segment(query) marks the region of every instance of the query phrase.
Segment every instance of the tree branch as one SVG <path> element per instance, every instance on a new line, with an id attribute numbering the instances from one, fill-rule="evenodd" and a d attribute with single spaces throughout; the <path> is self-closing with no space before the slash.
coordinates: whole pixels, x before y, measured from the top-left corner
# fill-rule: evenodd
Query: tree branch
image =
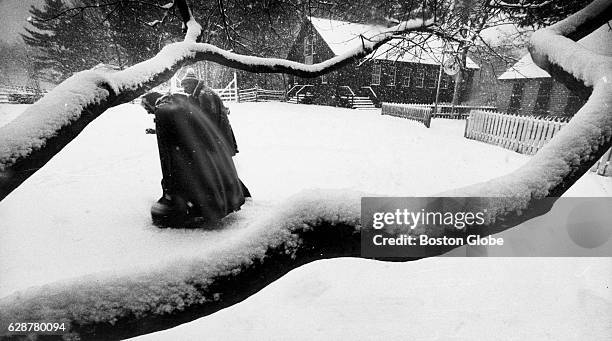
<path id="1" fill-rule="evenodd" d="M 497 8 L 501 8 L 524 9 L 536 9 L 544 7 L 552 3 L 552 0 L 548 0 L 538 4 L 531 4 L 527 3 L 523 0 L 521 0 L 516 3 L 510 3 L 505 1 L 497 0 L 491 0 L 488 4 L 489 7 Z"/>

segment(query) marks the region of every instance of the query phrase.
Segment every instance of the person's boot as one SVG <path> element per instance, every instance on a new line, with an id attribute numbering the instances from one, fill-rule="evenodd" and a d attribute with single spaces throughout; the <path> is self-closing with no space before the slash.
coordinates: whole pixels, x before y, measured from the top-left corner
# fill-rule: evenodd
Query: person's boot
<path id="1" fill-rule="evenodd" d="M 152 219 L 154 224 L 159 227 L 182 227 L 187 219 L 188 217 L 188 207 L 186 201 L 179 196 L 175 195 L 164 194 L 157 202 L 152 205 L 151 212 Z"/>

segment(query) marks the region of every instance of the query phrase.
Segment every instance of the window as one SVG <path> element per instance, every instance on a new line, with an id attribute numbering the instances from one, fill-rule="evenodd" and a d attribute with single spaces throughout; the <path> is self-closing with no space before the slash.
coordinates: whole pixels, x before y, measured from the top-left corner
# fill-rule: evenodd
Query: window
<path id="1" fill-rule="evenodd" d="M 315 53 L 314 49 L 316 37 L 314 31 L 312 31 L 308 33 L 304 39 L 304 56 L 305 64 L 313 64 L 314 60 L 313 61 L 313 56 Z"/>
<path id="2" fill-rule="evenodd" d="M 389 86 L 395 86 L 396 82 L 397 69 L 396 65 L 393 65 L 390 67 L 388 87 Z"/>
<path id="3" fill-rule="evenodd" d="M 524 84 L 520 81 L 516 81 L 513 85 L 512 92 L 509 105 L 508 112 L 512 114 L 516 114 L 520 111 L 521 101 L 522 100 Z"/>
<path id="4" fill-rule="evenodd" d="M 440 87 L 442 88 L 440 89 L 447 89 L 449 88 L 450 78 L 449 76 L 443 73 L 442 75 Z"/>
<path id="5" fill-rule="evenodd" d="M 417 88 L 423 88 L 424 86 L 424 70 L 420 67 L 418 67 L 415 71 L 414 79 L 414 83 Z"/>
<path id="6" fill-rule="evenodd" d="M 553 83 L 552 84 L 552 79 L 543 79 L 540 83 L 535 105 L 533 113 L 535 115 L 547 115 L 548 111 L 550 99 L 550 95 Z"/>
<path id="7" fill-rule="evenodd" d="M 372 74 L 371 85 L 380 85 L 381 73 L 381 65 L 379 64 L 375 64 L 373 65 Z"/>
<path id="8" fill-rule="evenodd" d="M 429 88 L 436 88 L 437 86 L 437 82 L 438 78 L 439 70 L 435 69 L 429 69 L 427 73 L 427 76 L 425 81 L 426 83 L 426 87 Z"/>
<path id="9" fill-rule="evenodd" d="M 312 38 L 310 34 L 307 34 L 304 39 L 304 55 L 307 56 L 312 54 L 312 42 L 311 40 Z"/>
<path id="10" fill-rule="evenodd" d="M 412 70 L 410 68 L 406 68 L 408 69 L 405 69 L 404 79 L 403 86 L 406 87 L 410 87 L 411 78 L 411 74 Z"/>

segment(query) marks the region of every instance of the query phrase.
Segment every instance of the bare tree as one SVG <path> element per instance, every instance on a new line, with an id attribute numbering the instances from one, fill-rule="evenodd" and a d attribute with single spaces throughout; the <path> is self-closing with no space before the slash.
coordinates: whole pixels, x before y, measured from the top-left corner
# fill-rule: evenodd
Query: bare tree
<path id="1" fill-rule="evenodd" d="M 91 281 L 54 284 L 9 297 L 0 302 L 0 321 L 67 321 L 74 336 L 85 338 L 122 338 L 167 328 L 214 312 L 243 300 L 294 268 L 318 259 L 341 257 L 360 257 L 360 192 L 316 192 L 297 197 L 270 216 L 251 223 L 245 238 L 223 246 L 213 259 L 201 259 L 181 266 L 181 271 L 170 276 L 162 270 L 135 278 L 107 278 Z M 612 3 L 606 0 L 596 0 L 584 9 L 554 25 L 536 32 L 532 37 L 530 51 L 536 63 L 566 84 L 579 84 L 592 91 L 587 102 L 564 129 L 558 134 L 523 167 L 505 176 L 482 183 L 444 193 L 439 196 L 484 197 L 480 202 L 465 201 L 465 206 L 456 209 L 474 212 L 487 208 L 493 216 L 481 227 L 467 232 L 484 236 L 505 230 L 546 212 L 554 201 L 548 198 L 559 196 L 580 178 L 612 144 L 612 58 L 594 53 L 575 42 L 612 19 Z M 207 60 L 253 72 L 281 72 L 306 77 L 316 77 L 369 54 L 374 49 L 398 34 L 413 30 L 429 30 L 435 23 L 431 20 L 402 21 L 374 40 L 364 42 L 360 48 L 315 65 L 306 65 L 284 60 L 242 56 L 197 41 L 201 30 L 184 0 L 177 0 L 172 4 L 182 15 L 186 33 L 184 41 L 167 46 L 154 58 L 112 74 L 84 71 L 65 81 L 12 123 L 0 129 L 0 170 L 9 175 L 2 184 L 2 196 L 6 195 L 62 148 L 92 120 L 109 108 L 128 101 L 166 80 L 181 66 L 199 60 Z M 456 229 L 442 226 L 426 230 L 429 237 L 456 235 Z M 104 302 L 97 302 L 97 313 L 93 317 L 88 310 L 93 292 L 104 297 Z M 138 304 L 140 295 L 156 295 L 157 305 Z M 426 256 L 434 256 L 449 250 L 439 249 Z M 173 289 L 167 292 L 159 289 L 160 283 Z M 415 235 L 424 232 L 416 229 L 405 233 Z M 414 259 L 394 259 L 402 262 Z"/>

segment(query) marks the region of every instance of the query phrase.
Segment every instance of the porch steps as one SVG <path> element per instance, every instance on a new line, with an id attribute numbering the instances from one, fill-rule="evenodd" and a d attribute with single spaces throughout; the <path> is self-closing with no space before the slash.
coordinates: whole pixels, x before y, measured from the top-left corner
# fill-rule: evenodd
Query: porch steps
<path id="1" fill-rule="evenodd" d="M 370 99 L 369 97 L 364 97 L 354 96 L 353 108 L 359 110 L 376 110 L 379 108 L 376 108 L 374 104 Z"/>

